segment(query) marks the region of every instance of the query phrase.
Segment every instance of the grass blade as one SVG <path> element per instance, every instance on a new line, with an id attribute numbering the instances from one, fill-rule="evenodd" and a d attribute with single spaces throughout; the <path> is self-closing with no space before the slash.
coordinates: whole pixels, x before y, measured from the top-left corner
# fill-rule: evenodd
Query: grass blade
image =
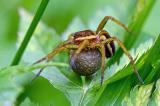
<path id="1" fill-rule="evenodd" d="M 11 64 L 12 65 L 17 65 L 21 59 L 22 55 L 23 55 L 24 51 L 28 44 L 35 29 L 38 23 L 42 16 L 47 5 L 49 1 L 50 0 L 42 0 L 42 1 L 33 19 L 33 20 L 30 25 L 29 29 L 27 31 L 27 33 L 26 33 L 24 38 L 15 56 Z"/>
<path id="2" fill-rule="evenodd" d="M 156 1 L 154 0 L 150 1 L 152 0 L 146 0 L 148 1 L 143 0 L 139 0 L 137 3 L 137 8 L 135 9 L 135 13 L 134 13 L 132 21 L 130 22 L 129 29 L 130 29 L 132 33 L 130 34 L 127 32 L 125 33 L 124 44 L 129 51 L 136 42 L 139 37 L 144 24 L 147 19 L 147 18 L 149 15 Z M 123 53 L 123 51 L 119 48 L 117 51 L 115 56 L 110 60 L 109 65 L 113 64 L 114 63 L 118 60 L 119 60 Z"/>

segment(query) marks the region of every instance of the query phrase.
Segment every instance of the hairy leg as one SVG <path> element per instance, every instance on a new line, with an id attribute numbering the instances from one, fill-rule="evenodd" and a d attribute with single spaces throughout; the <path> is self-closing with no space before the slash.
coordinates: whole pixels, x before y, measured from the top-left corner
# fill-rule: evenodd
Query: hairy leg
<path id="1" fill-rule="evenodd" d="M 73 42 L 73 36 L 71 34 L 68 39 L 56 47 L 52 52 L 56 50 L 58 50 L 58 48 L 66 47 L 64 46 L 66 45 L 70 45 L 70 42 Z M 34 64 L 40 63 L 41 62 L 47 60 L 47 56 L 44 57 L 33 63 Z M 50 52 L 50 54 L 51 54 L 51 53 Z M 48 55 L 49 55 L 49 54 L 48 53 Z"/>
<path id="2" fill-rule="evenodd" d="M 77 45 L 69 44 L 61 46 L 60 46 L 55 49 L 50 53 L 46 56 L 39 60 L 34 63 L 35 64 L 39 63 L 45 60 L 50 61 L 53 57 L 53 56 L 62 51 L 66 49 L 76 49 L 79 47 Z M 37 76 L 34 76 L 31 82 L 33 82 L 41 73 L 44 69 L 45 68 L 41 68 L 37 74 L 35 75 Z"/>
<path id="3" fill-rule="evenodd" d="M 84 40 L 79 46 L 74 55 L 76 55 L 80 53 L 82 49 L 84 49 L 88 44 L 89 46 L 89 41 L 88 40 Z"/>
<path id="4" fill-rule="evenodd" d="M 88 35 L 90 36 L 80 37 L 74 40 L 79 41 L 88 40 L 97 38 L 97 36 L 95 35 Z"/>
<path id="5" fill-rule="evenodd" d="M 100 43 L 98 43 L 97 45 L 96 43 L 96 48 L 97 46 L 100 50 L 102 56 L 101 63 L 101 86 L 103 84 L 104 76 L 104 72 L 105 60 L 106 56 L 105 58 L 105 48 L 104 44 Z"/>
<path id="6" fill-rule="evenodd" d="M 88 40 L 84 40 L 84 42 L 83 40 L 81 44 L 80 42 L 78 49 L 74 52 L 73 57 L 71 60 L 71 63 L 74 64 L 76 57 L 85 47 L 89 45 L 89 41 Z"/>
<path id="7" fill-rule="evenodd" d="M 104 77 L 104 71 L 105 59 L 105 48 L 103 44 L 101 46 L 102 61 L 102 63 L 101 70 L 102 68 L 101 72 L 102 76 L 101 74 L 101 85 L 103 83 Z"/>
<path id="8" fill-rule="evenodd" d="M 49 61 L 50 60 L 54 57 L 53 56 L 62 51 L 66 49 L 77 49 L 78 47 L 78 45 L 70 44 L 65 44 L 67 45 L 63 45 L 59 46 L 56 48 L 50 53 L 44 57 L 40 59 L 34 63 L 32 64 L 36 64 L 41 62 L 45 60 Z"/>
<path id="9" fill-rule="evenodd" d="M 100 23 L 96 31 L 96 34 L 98 34 L 100 30 L 101 31 L 104 27 L 105 25 L 108 21 L 109 20 L 111 20 L 123 28 L 127 31 L 130 32 L 128 28 L 122 23 L 118 20 L 111 16 L 105 16 L 104 18 Z"/>
<path id="10" fill-rule="evenodd" d="M 144 83 L 144 82 L 138 72 L 137 67 L 136 69 L 134 61 L 132 57 L 126 48 L 123 44 L 118 38 L 114 37 L 112 37 L 114 41 L 116 41 L 118 44 L 122 49 L 126 55 L 127 55 L 130 60 L 132 66 L 134 70 L 134 72 L 137 76 L 139 80 L 143 85 Z"/>
<path id="11" fill-rule="evenodd" d="M 111 55 L 112 58 L 113 55 L 113 51 L 111 46 L 109 45 L 111 44 L 107 44 L 107 46 Z"/>
<path id="12" fill-rule="evenodd" d="M 135 66 L 135 65 L 134 61 L 132 57 L 126 48 L 123 44 L 119 39 L 115 37 L 110 37 L 112 38 L 109 38 L 102 42 L 103 44 L 110 43 L 112 41 L 116 41 L 118 44 L 122 49 L 127 56 L 130 60 L 132 66 L 134 70 L 134 72 L 137 76 L 139 81 L 143 84 L 144 84 L 144 82 L 138 72 Z"/>

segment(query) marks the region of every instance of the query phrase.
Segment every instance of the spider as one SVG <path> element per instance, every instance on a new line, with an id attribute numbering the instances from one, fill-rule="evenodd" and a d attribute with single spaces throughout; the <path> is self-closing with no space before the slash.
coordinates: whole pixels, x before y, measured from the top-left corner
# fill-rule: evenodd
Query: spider
<path id="1" fill-rule="evenodd" d="M 77 32 L 71 34 L 68 39 L 54 49 L 53 50 L 53 51 L 44 57 L 34 63 L 35 64 L 39 63 L 46 60 L 46 61 L 50 61 L 55 55 L 66 49 L 68 49 L 70 54 L 70 64 L 74 72 L 75 72 L 80 75 L 85 76 L 89 76 L 93 74 L 98 71 L 101 67 L 101 84 L 103 83 L 104 77 L 104 73 L 105 59 L 110 58 L 115 54 L 115 49 L 114 40 L 119 45 L 130 60 L 130 62 L 133 68 L 134 72 L 137 76 L 139 80 L 143 85 L 144 83 L 137 70 L 135 66 L 134 61 L 132 57 L 126 48 L 120 40 L 116 37 L 111 37 L 109 33 L 105 30 L 103 29 L 106 23 L 110 20 L 114 22 L 118 25 L 125 29 L 126 31 L 130 32 L 128 28 L 122 23 L 118 20 L 111 16 L 105 16 L 103 20 L 101 21 L 96 30 L 96 31 L 89 30 L 85 30 Z M 42 68 L 38 73 L 36 77 L 38 77 L 42 71 L 44 69 Z"/>

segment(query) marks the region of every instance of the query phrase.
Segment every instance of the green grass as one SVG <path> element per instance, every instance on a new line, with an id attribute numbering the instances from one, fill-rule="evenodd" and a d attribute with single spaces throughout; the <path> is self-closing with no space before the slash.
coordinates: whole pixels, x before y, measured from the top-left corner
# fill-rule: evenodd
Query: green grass
<path id="1" fill-rule="evenodd" d="M 44 12 L 46 8 L 49 1 L 50 0 L 42 0 L 42 1 L 34 17 L 32 22 L 31 23 L 29 28 L 28 29 L 26 34 L 25 35 L 24 39 L 21 44 L 13 60 L 11 65 L 17 65 L 20 61 L 23 54 L 32 36 L 36 27 Z"/>

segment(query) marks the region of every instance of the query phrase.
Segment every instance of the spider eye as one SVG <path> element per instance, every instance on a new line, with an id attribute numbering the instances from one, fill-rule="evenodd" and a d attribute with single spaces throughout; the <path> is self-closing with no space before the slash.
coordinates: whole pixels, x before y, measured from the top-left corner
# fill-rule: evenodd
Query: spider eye
<path id="1" fill-rule="evenodd" d="M 104 41 L 105 39 L 106 41 L 106 37 L 103 35 L 101 35 L 100 38 L 100 40 Z"/>

